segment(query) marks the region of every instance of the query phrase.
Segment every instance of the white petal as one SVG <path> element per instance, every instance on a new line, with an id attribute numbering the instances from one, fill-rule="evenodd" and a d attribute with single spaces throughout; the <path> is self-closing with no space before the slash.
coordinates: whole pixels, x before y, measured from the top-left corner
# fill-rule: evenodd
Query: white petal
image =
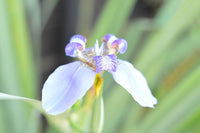
<path id="1" fill-rule="evenodd" d="M 92 70 L 86 67 L 81 66 L 81 63 L 78 61 L 72 63 L 60 66 L 49 76 L 45 83 L 43 87 L 42 94 L 42 105 L 45 110 L 48 114 L 56 115 L 61 113 L 65 111 L 69 108 L 79 99 L 83 97 L 93 84 L 94 82 L 96 73 Z"/>
<path id="2" fill-rule="evenodd" d="M 96 55 L 100 55 L 100 51 L 101 53 L 99 46 L 98 40 L 97 39 L 95 45 L 94 43 L 94 48 Z"/>
<path id="3" fill-rule="evenodd" d="M 117 67 L 117 71 L 116 72 L 112 72 L 113 77 L 115 81 L 127 90 L 132 96 L 141 106 L 154 108 L 154 105 L 157 104 L 157 100 L 152 94 L 148 86 L 147 82 L 145 78 L 142 74 L 141 72 L 134 68 L 132 64 L 126 61 L 120 60 L 118 58 L 119 64 Z"/>

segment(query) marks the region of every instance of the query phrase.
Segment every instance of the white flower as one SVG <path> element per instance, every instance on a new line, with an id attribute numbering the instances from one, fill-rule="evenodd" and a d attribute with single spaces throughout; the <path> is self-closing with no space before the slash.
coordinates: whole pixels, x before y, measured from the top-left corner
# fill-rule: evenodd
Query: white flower
<path id="1" fill-rule="evenodd" d="M 152 94 L 149 88 L 146 80 L 142 73 L 136 69 L 134 67 L 131 63 L 123 60 L 117 59 L 117 54 L 120 53 L 122 54 L 126 52 L 127 46 L 127 42 L 123 39 L 119 39 L 112 34 L 108 34 L 102 38 L 102 44 L 100 48 L 99 47 L 98 41 L 96 41 L 95 46 L 90 48 L 85 48 L 86 40 L 84 36 L 80 35 L 74 35 L 70 40 L 65 49 L 66 54 L 67 56 L 76 57 L 80 59 L 80 61 L 76 61 L 72 63 L 60 66 L 49 76 L 45 83 L 43 87 L 42 94 L 42 105 L 48 114 L 56 115 L 62 113 L 72 106 L 76 101 L 84 96 L 87 91 L 91 88 L 94 83 L 96 74 L 101 72 L 105 70 L 111 73 L 115 81 L 128 91 L 132 96 L 141 106 L 154 108 L 154 105 L 157 104 L 157 100 Z"/>

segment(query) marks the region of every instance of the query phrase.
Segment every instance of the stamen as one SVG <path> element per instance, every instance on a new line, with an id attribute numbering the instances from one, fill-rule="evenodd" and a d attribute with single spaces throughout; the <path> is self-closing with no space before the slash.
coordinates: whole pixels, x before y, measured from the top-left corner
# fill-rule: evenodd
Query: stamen
<path id="1" fill-rule="evenodd" d="M 96 56 L 94 49 L 95 48 L 88 48 L 83 51 L 80 51 L 77 53 L 77 57 L 88 67 L 96 71 L 96 65 L 94 60 L 93 59 L 94 56 Z"/>

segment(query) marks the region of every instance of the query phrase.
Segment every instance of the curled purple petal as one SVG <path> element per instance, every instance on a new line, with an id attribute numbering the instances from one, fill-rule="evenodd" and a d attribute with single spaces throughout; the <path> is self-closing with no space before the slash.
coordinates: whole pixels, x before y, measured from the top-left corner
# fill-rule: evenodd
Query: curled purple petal
<path id="1" fill-rule="evenodd" d="M 116 49 L 122 54 L 126 52 L 127 48 L 127 41 L 124 39 L 118 39 L 114 41 L 113 41 L 110 46 L 112 48 Z"/>
<path id="2" fill-rule="evenodd" d="M 96 73 L 90 69 L 86 67 L 81 66 L 81 63 L 78 61 L 72 63 L 60 66 L 49 76 L 44 85 L 42 91 L 42 105 L 44 109 L 48 114 L 55 115 L 65 112 L 68 109 L 79 99 L 83 97 L 88 90 L 90 89 L 94 82 Z"/>
<path id="3" fill-rule="evenodd" d="M 118 38 L 114 35 L 112 34 L 109 34 L 105 35 L 102 39 L 102 41 L 108 44 L 110 44 Z"/>
<path id="4" fill-rule="evenodd" d="M 77 52 L 80 51 L 84 50 L 85 48 L 85 44 L 87 40 L 86 39 L 84 36 L 78 34 L 73 36 L 72 36 L 69 43 L 67 44 L 65 48 L 65 52 L 67 56 L 75 57 L 77 56 Z"/>
<path id="5" fill-rule="evenodd" d="M 80 49 L 80 51 L 84 49 L 80 43 L 72 42 L 71 42 L 67 44 L 65 48 L 65 52 L 67 56 L 76 57 L 77 55 L 77 51 L 79 51 Z"/>
<path id="6" fill-rule="evenodd" d="M 79 43 L 84 46 L 82 47 L 85 47 L 85 44 L 87 41 L 85 37 L 79 34 L 72 36 L 70 40 L 70 42 L 74 42 Z"/>
<path id="7" fill-rule="evenodd" d="M 154 105 L 157 104 L 157 100 L 152 94 L 148 86 L 147 82 L 145 78 L 142 74 L 141 72 L 134 68 L 132 64 L 126 61 L 120 60 L 118 59 L 119 64 L 117 67 L 117 71 L 115 72 L 111 72 L 115 81 L 127 90 L 132 96 L 141 106 L 154 108 Z"/>
<path id="8" fill-rule="evenodd" d="M 93 59 L 95 60 L 97 69 L 96 72 L 98 73 L 104 70 L 111 71 L 115 72 L 117 68 L 117 59 L 116 55 L 108 55 L 104 57 L 102 56 L 95 56 Z"/>

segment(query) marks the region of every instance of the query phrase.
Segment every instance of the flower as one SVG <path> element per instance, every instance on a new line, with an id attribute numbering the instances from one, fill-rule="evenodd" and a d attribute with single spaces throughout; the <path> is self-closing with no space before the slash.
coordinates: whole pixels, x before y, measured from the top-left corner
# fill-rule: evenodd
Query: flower
<path id="1" fill-rule="evenodd" d="M 59 66 L 48 78 L 44 84 L 42 92 L 42 105 L 45 110 L 48 114 L 55 115 L 65 112 L 68 109 L 79 99 L 83 97 L 86 93 L 93 85 L 95 80 L 95 76 L 105 70 L 111 73 L 115 81 L 129 92 L 132 96 L 141 106 L 154 108 L 154 105 L 157 104 L 157 100 L 152 94 L 149 88 L 146 80 L 142 73 L 136 69 L 134 67 L 131 63 L 123 60 L 117 59 L 117 54 L 120 53 L 122 54 L 126 52 L 127 48 L 127 41 L 123 39 L 120 39 L 115 36 L 111 34 L 109 34 L 103 37 L 101 46 L 100 48 L 97 40 L 94 46 L 95 47 L 85 48 L 86 42 L 87 41 L 85 37 L 81 35 L 75 35 L 71 37 L 70 41 L 65 48 L 65 52 L 67 56 L 76 57 L 80 59 L 80 61 L 76 61 L 65 65 Z"/>

